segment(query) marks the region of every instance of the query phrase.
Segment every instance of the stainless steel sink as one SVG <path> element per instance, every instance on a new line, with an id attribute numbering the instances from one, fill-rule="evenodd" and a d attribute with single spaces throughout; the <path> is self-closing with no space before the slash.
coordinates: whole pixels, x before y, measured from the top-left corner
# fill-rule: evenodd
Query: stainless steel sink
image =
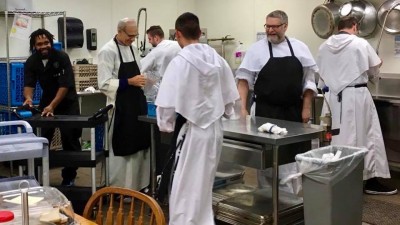
<path id="1" fill-rule="evenodd" d="M 380 79 L 377 79 L 374 83 L 368 82 L 368 87 L 373 97 L 378 98 L 400 99 L 400 75 L 398 74 L 382 74 Z"/>

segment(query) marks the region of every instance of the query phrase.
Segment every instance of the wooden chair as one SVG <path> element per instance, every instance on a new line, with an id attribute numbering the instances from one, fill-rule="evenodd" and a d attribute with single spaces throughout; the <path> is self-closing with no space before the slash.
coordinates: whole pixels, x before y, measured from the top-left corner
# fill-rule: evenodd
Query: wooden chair
<path id="1" fill-rule="evenodd" d="M 151 197 L 136 191 L 124 188 L 116 187 L 105 187 L 95 192 L 88 201 L 84 210 L 83 215 L 86 219 L 93 220 L 100 225 L 125 225 L 123 224 L 132 225 L 165 225 L 166 221 L 162 210 L 158 203 Z M 127 198 L 132 200 L 128 204 L 123 201 Z"/>

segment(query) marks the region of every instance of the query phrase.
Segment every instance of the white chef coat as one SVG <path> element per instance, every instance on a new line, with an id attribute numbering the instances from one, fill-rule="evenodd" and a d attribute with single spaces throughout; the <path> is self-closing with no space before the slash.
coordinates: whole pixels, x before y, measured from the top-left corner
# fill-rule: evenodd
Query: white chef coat
<path id="1" fill-rule="evenodd" d="M 216 53 L 214 49 L 204 44 L 190 44 L 182 49 L 178 55 L 170 63 L 164 75 L 155 104 L 157 105 L 157 117 L 158 125 L 161 131 L 171 132 L 174 128 L 175 118 L 175 112 L 180 113 L 187 121 L 181 130 L 178 139 L 186 132 L 186 137 L 182 147 L 174 176 L 169 203 L 170 210 L 169 225 L 214 225 L 214 220 L 212 208 L 212 193 L 213 183 L 220 156 L 222 145 L 223 133 L 221 117 L 225 115 L 233 115 L 233 103 L 239 98 L 233 75 L 226 61 Z"/>
<path id="2" fill-rule="evenodd" d="M 332 145 L 345 145 L 357 147 L 366 147 L 369 151 L 364 159 L 364 180 L 375 177 L 390 178 L 390 174 L 379 120 L 375 106 L 369 90 L 365 87 L 356 88 L 347 86 L 353 86 L 357 84 L 366 84 L 368 81 L 368 77 L 373 77 L 378 75 L 381 60 L 367 41 L 354 35 L 344 34 L 340 34 L 332 36 L 320 46 L 317 61 L 318 66 L 320 69 L 320 79 L 319 86 L 322 88 L 324 84 L 328 86 L 330 91 L 325 95 L 330 106 L 332 113 L 332 129 L 340 128 L 340 134 L 332 137 Z M 325 101 L 321 116 L 328 112 Z M 342 102 L 338 102 L 338 93 L 342 90 Z"/>
<path id="3" fill-rule="evenodd" d="M 142 68 L 141 69 L 142 72 L 153 71 L 160 75 L 162 77 L 169 63 L 178 53 L 181 49 L 181 48 L 177 42 L 178 41 L 166 40 L 162 40 L 159 44 L 148 53 L 145 57 L 140 60 Z"/>
<path id="4" fill-rule="evenodd" d="M 110 185 L 117 186 L 136 190 L 140 190 L 149 185 L 150 179 L 150 151 L 147 149 L 128 156 L 114 156 L 112 146 L 111 144 L 109 145 L 110 151 L 109 158 L 110 156 Z M 101 48 L 98 54 L 98 84 L 99 88 L 107 97 L 107 104 L 115 104 L 116 94 L 119 86 L 118 71 L 121 62 L 116 44 L 113 39 L 112 39 Z M 118 45 L 124 62 L 132 62 L 134 59 L 129 46 Z M 109 116 L 109 120 L 111 124 L 109 131 L 109 138 L 108 136 L 109 143 L 112 143 L 113 127 L 114 125 L 113 110 L 110 110 Z M 139 59 L 139 55 L 136 47 L 132 45 L 136 60 L 137 59 Z M 141 66 L 138 60 L 137 61 L 139 68 Z"/>
<path id="5" fill-rule="evenodd" d="M 144 88 L 144 92 L 149 102 L 150 101 L 154 101 L 157 95 L 160 83 L 163 75 L 169 63 L 178 53 L 182 49 L 176 41 L 166 40 L 162 40 L 159 44 L 148 53 L 141 61 L 142 69 L 141 68 L 142 73 L 147 74 L 147 82 Z"/>

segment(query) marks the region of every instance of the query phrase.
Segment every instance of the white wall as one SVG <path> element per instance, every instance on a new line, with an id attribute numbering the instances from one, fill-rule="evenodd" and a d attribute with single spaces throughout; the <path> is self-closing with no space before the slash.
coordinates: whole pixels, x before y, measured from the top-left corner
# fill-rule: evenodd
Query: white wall
<path id="1" fill-rule="evenodd" d="M 244 43 L 245 47 L 250 46 L 256 39 L 256 32 L 264 31 L 265 17 L 269 12 L 278 9 L 284 10 L 289 15 L 289 27 L 287 33 L 288 36 L 295 37 L 305 42 L 309 47 L 311 52 L 316 56 L 320 45 L 324 40 L 320 38 L 314 33 L 311 23 L 311 15 L 314 8 L 324 2 L 320 0 L 224 0 L 203 0 L 196 2 L 196 11 L 200 19 L 202 27 L 208 27 L 208 38 L 223 37 L 227 35 L 232 35 L 235 39 Z M 400 58 L 394 57 L 394 35 L 384 33 L 379 51 L 380 55 L 384 62 L 380 72 L 386 73 L 400 73 Z M 380 31 L 380 26 L 378 25 L 375 31 L 368 40 L 374 48 L 376 47 Z M 370 0 L 377 10 L 385 0 Z M 334 1 L 339 5 L 347 1 L 344 0 L 340 1 Z"/>
<path id="2" fill-rule="evenodd" d="M 244 43 L 246 49 L 256 40 L 256 32 L 264 32 L 265 15 L 276 9 L 280 9 L 286 11 L 289 17 L 289 26 L 287 36 L 295 37 L 305 42 L 316 57 L 319 45 L 325 40 L 319 38 L 314 32 L 311 25 L 311 14 L 314 8 L 324 2 L 320 0 L 200 0 L 113 0 L 33 0 L 34 10 L 39 11 L 67 11 L 67 16 L 76 17 L 82 20 L 85 28 L 96 28 L 98 33 L 98 49 L 115 35 L 117 22 L 120 18 L 129 17 L 137 18 L 138 10 L 143 7 L 147 9 L 147 27 L 154 25 L 160 25 L 168 35 L 168 29 L 173 28 L 177 16 L 186 11 L 196 12 L 200 19 L 201 27 L 208 28 L 208 38 L 220 38 L 229 35 Z M 380 48 L 380 55 L 384 62 L 381 71 L 387 73 L 400 73 L 399 58 L 394 58 L 394 36 L 384 33 Z M 11 39 L 11 56 L 29 56 L 27 41 Z M 87 51 L 86 46 L 86 37 L 84 47 L 76 49 L 68 49 L 71 59 L 87 57 L 96 58 L 97 51 Z M 57 36 L 57 17 L 48 17 L 46 21 L 46 27 Z M 372 37 L 367 39 L 375 49 L 377 44 L 380 28 L 379 24 Z M 139 26 L 139 41 L 143 41 L 145 13 L 142 13 Z M 5 39 L 0 37 L 0 56 L 5 56 Z M 377 9 L 386 0 L 369 0 Z M 34 29 L 40 26 L 39 20 L 35 19 Z M 0 19 L 0 29 L 4 27 L 4 19 Z M 347 0 L 334 1 L 340 5 Z M 0 35 L 4 34 L 3 30 Z"/>
<path id="3" fill-rule="evenodd" d="M 98 50 L 116 34 L 116 28 L 119 19 L 126 17 L 137 18 L 139 8 L 147 8 L 147 27 L 154 25 L 159 25 L 165 29 L 167 36 L 169 28 L 174 28 L 175 20 L 177 16 L 186 11 L 194 11 L 194 0 L 131 0 L 133 1 L 120 0 L 32 0 L 34 10 L 39 12 L 52 11 L 66 11 L 67 17 L 75 17 L 81 19 L 84 25 L 84 33 L 85 39 L 83 48 L 70 48 L 66 51 L 69 53 L 71 60 L 85 58 L 93 58 L 95 63 L 97 51 L 90 51 L 86 49 L 86 35 L 85 30 L 89 28 L 96 28 L 98 36 Z M 10 57 L 25 57 L 29 56 L 29 41 L 25 41 L 13 38 L 10 38 Z M 45 28 L 49 30 L 58 40 L 58 34 L 57 19 L 59 16 L 45 18 Z M 0 18 L 0 57 L 6 57 L 4 18 Z M 140 40 L 143 41 L 145 16 L 142 12 L 139 26 Z M 33 19 L 33 25 L 32 30 L 39 28 L 41 19 Z M 11 16 L 8 21 L 9 27 L 10 30 L 13 19 Z"/>

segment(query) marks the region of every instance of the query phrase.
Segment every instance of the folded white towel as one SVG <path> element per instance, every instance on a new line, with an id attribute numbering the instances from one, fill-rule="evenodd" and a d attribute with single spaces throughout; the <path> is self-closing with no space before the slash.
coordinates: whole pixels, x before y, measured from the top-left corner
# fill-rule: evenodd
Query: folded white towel
<path id="1" fill-rule="evenodd" d="M 86 92 L 90 92 L 93 93 L 97 90 L 92 86 L 89 87 L 83 90 Z"/>
<path id="2" fill-rule="evenodd" d="M 276 134 L 286 135 L 289 132 L 285 129 L 287 128 L 282 128 L 278 126 L 275 124 L 270 123 L 266 123 L 262 125 L 258 128 L 259 133 L 260 132 L 266 132 Z"/>

